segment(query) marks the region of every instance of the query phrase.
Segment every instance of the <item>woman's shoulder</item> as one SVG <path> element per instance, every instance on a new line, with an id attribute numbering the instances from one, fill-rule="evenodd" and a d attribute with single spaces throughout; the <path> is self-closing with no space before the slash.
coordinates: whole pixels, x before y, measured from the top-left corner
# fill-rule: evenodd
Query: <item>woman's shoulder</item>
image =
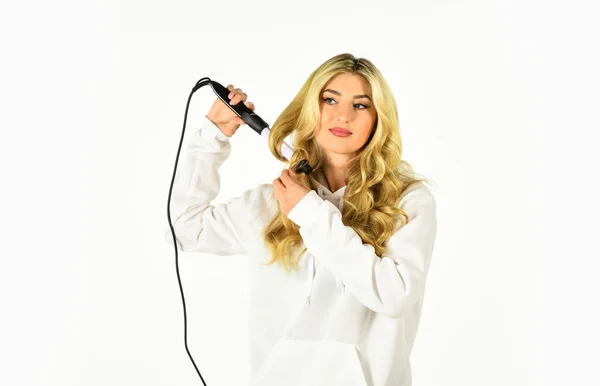
<path id="1" fill-rule="evenodd" d="M 428 195 L 433 196 L 432 189 L 423 181 L 417 180 L 406 186 L 401 196 L 405 196 L 409 194 L 416 195 Z"/>
<path id="2" fill-rule="evenodd" d="M 398 206 L 404 210 L 408 208 L 410 209 L 418 207 L 422 205 L 431 205 L 435 207 L 435 198 L 431 188 L 423 181 L 415 181 L 406 187 L 402 193 L 399 202 Z"/>

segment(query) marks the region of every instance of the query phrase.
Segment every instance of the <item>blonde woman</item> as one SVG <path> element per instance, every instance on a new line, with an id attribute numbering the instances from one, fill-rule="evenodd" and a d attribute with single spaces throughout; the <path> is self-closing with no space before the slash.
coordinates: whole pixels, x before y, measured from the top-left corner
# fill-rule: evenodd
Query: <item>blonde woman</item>
<path id="1" fill-rule="evenodd" d="M 243 254 L 250 258 L 250 353 L 252 386 L 411 386 L 410 355 L 416 335 L 424 297 L 425 285 L 437 230 L 436 203 L 425 179 L 419 178 L 403 157 L 396 102 L 386 81 L 371 61 L 344 53 L 328 59 L 311 74 L 295 97 L 271 126 L 269 149 L 278 160 L 288 162 L 279 151 L 282 141 L 293 132 L 294 153 L 288 165 L 272 183 L 261 184 L 222 204 L 211 205 L 219 191 L 220 179 L 218 170 L 231 151 L 230 139 L 243 122 L 218 97 L 188 145 L 181 169 L 176 177 L 172 198 L 173 224 L 180 250 L 202 252 L 220 255 Z M 231 105 L 244 102 L 249 109 L 256 109 L 242 89 L 229 85 Z M 293 166 L 305 158 L 314 170 L 310 175 L 295 174 Z M 164 237 L 172 244 L 172 236 L 169 230 Z"/>

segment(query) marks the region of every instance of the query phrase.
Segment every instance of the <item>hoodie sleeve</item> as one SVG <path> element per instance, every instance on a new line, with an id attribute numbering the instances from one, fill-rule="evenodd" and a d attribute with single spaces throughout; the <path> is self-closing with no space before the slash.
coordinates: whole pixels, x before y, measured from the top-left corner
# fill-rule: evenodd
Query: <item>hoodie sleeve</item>
<path id="1" fill-rule="evenodd" d="M 211 202 L 216 198 L 220 188 L 220 176 L 218 170 L 231 153 L 230 137 L 226 136 L 215 124 L 205 117 L 199 130 L 193 133 L 188 145 L 184 148 L 174 182 L 170 204 L 171 220 L 179 249 L 185 252 L 204 252 L 223 256 L 235 254 L 245 254 L 244 233 L 252 208 L 252 190 L 245 190 L 240 197 L 235 197 L 227 202 L 213 206 Z M 171 229 L 168 225 L 164 237 L 169 244 L 174 245 Z"/>
<path id="2" fill-rule="evenodd" d="M 428 189 L 410 189 L 401 199 L 399 205 L 407 214 L 409 221 L 393 234 L 388 242 L 388 251 L 380 257 L 376 254 L 373 246 L 363 242 L 359 235 L 350 227 L 343 224 L 340 210 L 332 203 L 319 197 L 313 189 L 288 213 L 288 217 L 297 224 L 307 250 L 345 284 L 347 290 L 353 293 L 359 301 L 372 310 L 392 318 L 401 318 L 409 310 L 424 293 L 426 277 L 435 242 L 437 224 L 435 199 Z"/>

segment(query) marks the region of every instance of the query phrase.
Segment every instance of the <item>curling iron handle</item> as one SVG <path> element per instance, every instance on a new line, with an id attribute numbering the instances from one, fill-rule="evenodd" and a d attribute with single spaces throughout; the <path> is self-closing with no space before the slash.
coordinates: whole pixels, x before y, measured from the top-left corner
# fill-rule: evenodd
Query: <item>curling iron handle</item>
<path id="1" fill-rule="evenodd" d="M 259 134 L 264 128 L 270 126 L 264 120 L 250 109 L 243 103 L 239 102 L 232 106 L 228 97 L 230 91 L 219 83 L 213 80 L 212 79 L 209 83 L 215 93 L 221 100 L 225 104 L 252 129 Z"/>

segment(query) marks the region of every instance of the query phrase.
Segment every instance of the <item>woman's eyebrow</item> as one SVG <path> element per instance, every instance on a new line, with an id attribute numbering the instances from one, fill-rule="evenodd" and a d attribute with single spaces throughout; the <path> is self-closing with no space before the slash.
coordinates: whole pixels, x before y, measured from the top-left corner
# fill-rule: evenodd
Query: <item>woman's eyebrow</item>
<path id="1" fill-rule="evenodd" d="M 341 96 L 341 93 L 338 91 L 330 89 L 324 89 L 322 93 L 328 92 Z M 372 98 L 365 94 L 361 94 L 363 95 L 356 95 L 355 94 L 354 99 L 366 98 L 370 100 Z"/>

